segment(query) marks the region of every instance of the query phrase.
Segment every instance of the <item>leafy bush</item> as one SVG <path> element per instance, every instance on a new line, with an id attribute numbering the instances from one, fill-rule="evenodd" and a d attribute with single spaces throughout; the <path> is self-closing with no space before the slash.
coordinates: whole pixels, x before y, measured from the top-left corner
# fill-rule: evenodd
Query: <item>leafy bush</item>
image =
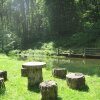
<path id="1" fill-rule="evenodd" d="M 11 56 L 15 56 L 21 53 L 21 50 L 12 50 L 10 51 L 9 51 L 8 55 Z"/>
<path id="2" fill-rule="evenodd" d="M 54 43 L 52 42 L 48 42 L 50 43 L 44 43 L 41 48 L 43 50 L 44 50 L 45 55 L 49 55 L 48 56 L 55 54 L 55 52 Z"/>
<path id="3" fill-rule="evenodd" d="M 49 43 L 44 43 L 42 47 L 40 48 L 42 49 L 36 49 L 32 50 L 34 49 L 22 50 L 24 51 L 18 50 L 11 50 L 9 53 L 10 56 L 13 56 L 16 55 L 14 56 L 18 55 L 22 57 L 28 56 L 27 57 L 41 56 L 50 56 L 56 54 L 55 50 L 53 46 L 53 43 L 51 42 Z"/>

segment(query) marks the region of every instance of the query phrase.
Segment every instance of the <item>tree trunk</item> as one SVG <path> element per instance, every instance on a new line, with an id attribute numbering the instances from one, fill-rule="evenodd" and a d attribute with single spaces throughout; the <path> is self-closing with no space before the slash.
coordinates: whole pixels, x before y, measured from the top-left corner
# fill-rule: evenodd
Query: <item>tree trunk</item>
<path id="1" fill-rule="evenodd" d="M 52 71 L 52 75 L 55 77 L 64 78 L 66 78 L 66 69 L 64 68 L 54 68 Z"/>
<path id="2" fill-rule="evenodd" d="M 57 100 L 57 88 L 58 90 L 57 83 L 54 81 L 46 81 L 41 83 L 40 82 L 40 86 L 41 96 L 42 94 L 41 100 Z"/>
<path id="3" fill-rule="evenodd" d="M 70 88 L 75 89 L 82 89 L 85 85 L 85 78 L 83 74 L 81 73 L 71 73 L 66 75 L 67 84 Z"/>

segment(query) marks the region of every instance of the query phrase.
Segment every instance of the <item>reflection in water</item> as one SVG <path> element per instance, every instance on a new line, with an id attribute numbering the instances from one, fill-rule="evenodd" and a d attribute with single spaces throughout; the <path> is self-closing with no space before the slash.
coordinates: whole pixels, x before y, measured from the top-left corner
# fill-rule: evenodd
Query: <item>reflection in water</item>
<path id="1" fill-rule="evenodd" d="M 69 72 L 81 72 L 85 74 L 92 75 L 96 75 L 100 76 L 100 69 L 99 71 L 100 67 L 100 60 L 94 59 L 77 59 L 73 58 L 75 59 L 70 59 L 70 63 L 66 62 L 66 59 L 65 59 L 61 61 L 60 60 L 59 66 L 61 66 L 65 67 L 68 71 Z"/>
<path id="2" fill-rule="evenodd" d="M 70 59 L 66 59 L 66 63 L 71 63 L 71 60 Z"/>
<path id="3" fill-rule="evenodd" d="M 59 58 L 45 57 L 40 56 L 38 57 L 31 58 L 29 57 L 28 61 L 42 61 L 47 63 L 47 69 L 55 68 L 56 67 L 60 67 L 68 69 L 67 70 L 67 72 L 82 72 L 84 74 L 91 75 L 95 75 L 100 76 L 100 60 L 98 59 L 85 59 L 79 58 L 81 59 L 77 58 Z"/>
<path id="4" fill-rule="evenodd" d="M 82 60 L 83 64 L 85 64 L 85 60 Z"/>

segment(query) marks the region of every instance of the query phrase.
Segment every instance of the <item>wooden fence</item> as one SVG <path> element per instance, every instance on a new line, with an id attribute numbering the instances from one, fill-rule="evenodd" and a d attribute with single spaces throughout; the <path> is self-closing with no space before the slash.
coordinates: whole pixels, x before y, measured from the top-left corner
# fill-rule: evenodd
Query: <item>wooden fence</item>
<path id="1" fill-rule="evenodd" d="M 86 58 L 100 58 L 100 48 L 86 48 L 84 49 L 79 49 L 65 50 L 60 50 L 58 51 L 58 55 L 65 56 L 73 57 Z"/>
<path id="2" fill-rule="evenodd" d="M 84 55 L 89 55 L 96 56 L 100 56 L 100 49 L 98 48 L 88 48 L 84 49 Z"/>

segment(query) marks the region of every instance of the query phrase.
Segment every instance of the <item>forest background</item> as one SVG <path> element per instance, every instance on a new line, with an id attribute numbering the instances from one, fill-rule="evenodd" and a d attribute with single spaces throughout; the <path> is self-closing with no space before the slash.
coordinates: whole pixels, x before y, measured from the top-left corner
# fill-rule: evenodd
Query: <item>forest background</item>
<path id="1" fill-rule="evenodd" d="M 8 53 L 10 50 L 21 49 L 19 50 L 36 49 L 42 49 L 48 46 L 52 46 L 54 48 L 66 48 L 64 49 L 73 48 L 100 48 L 100 0 L 0 0 L 0 52 L 4 52 Z"/>

